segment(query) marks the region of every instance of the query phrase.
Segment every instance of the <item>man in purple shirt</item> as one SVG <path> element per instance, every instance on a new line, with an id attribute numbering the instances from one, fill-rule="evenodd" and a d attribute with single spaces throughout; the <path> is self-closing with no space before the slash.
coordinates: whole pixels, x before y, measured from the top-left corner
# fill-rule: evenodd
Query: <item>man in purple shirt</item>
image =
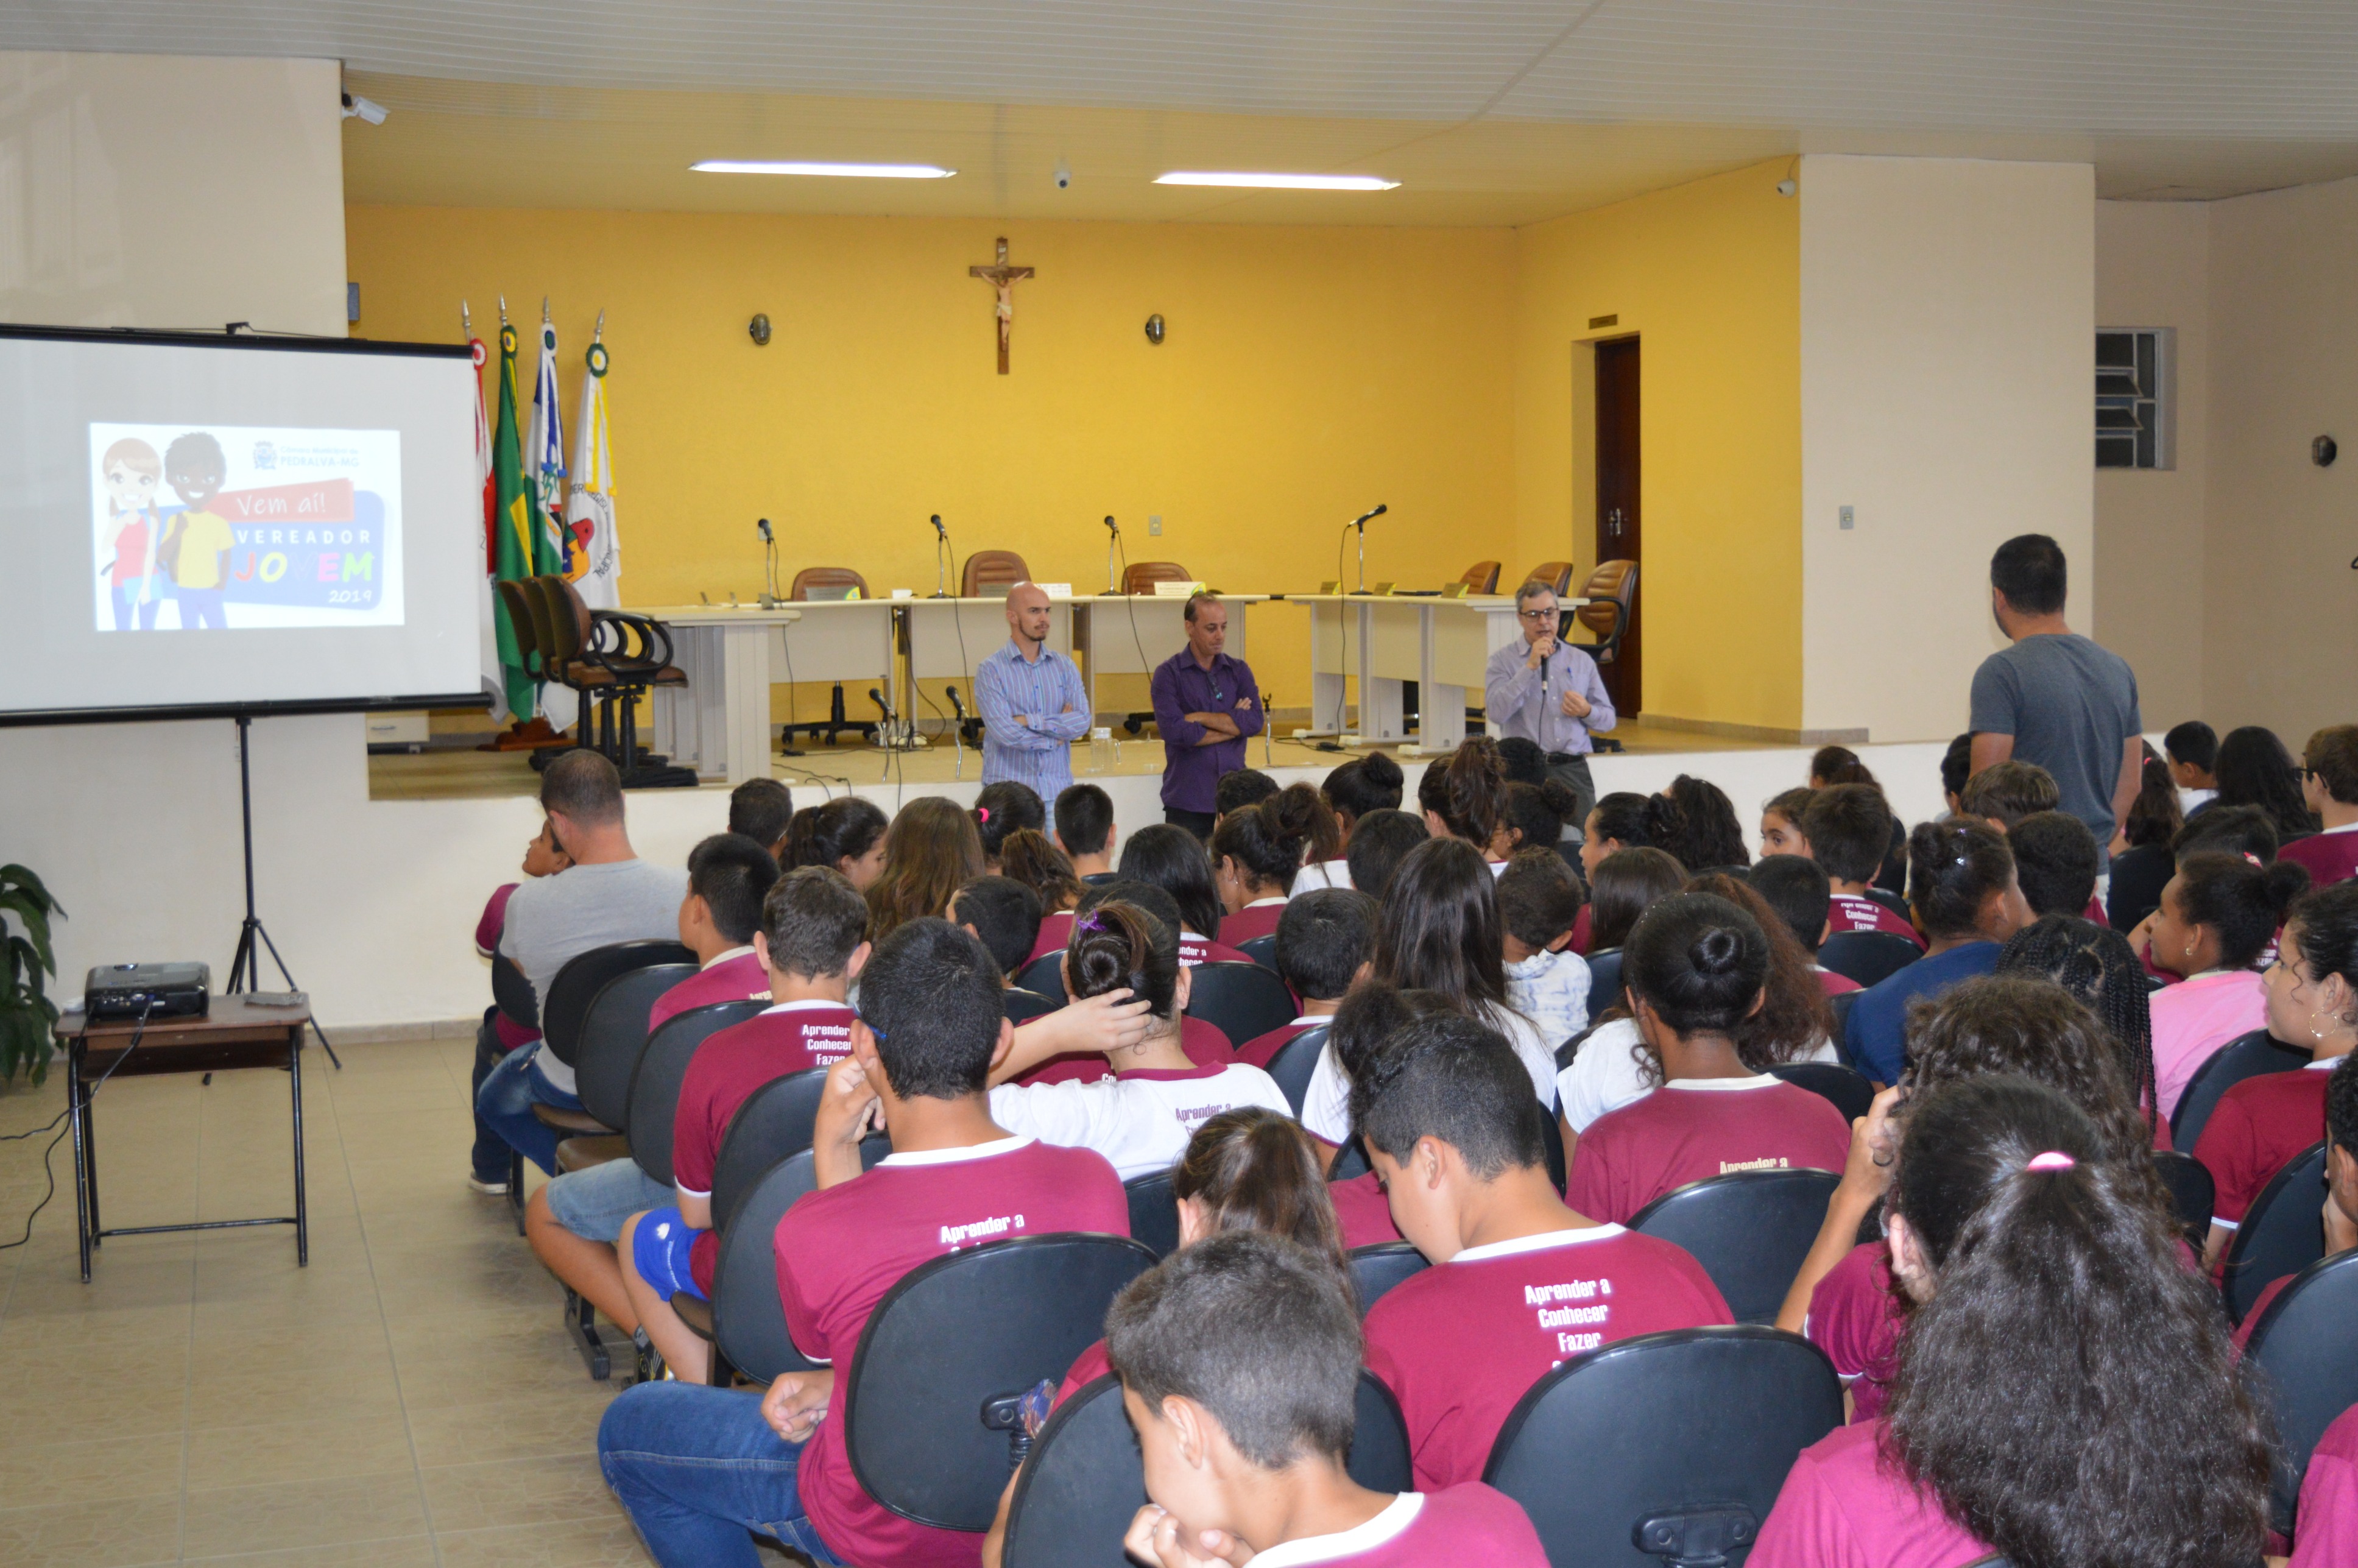
<path id="1" fill-rule="evenodd" d="M 1522 641 L 1496 650 L 1486 669 L 1486 713 L 1503 736 L 1518 736 L 1533 741 L 1545 755 L 1551 774 L 1573 790 L 1580 802 L 1575 823 L 1583 831 L 1595 795 L 1586 757 L 1593 750 L 1590 733 L 1611 730 L 1618 719 L 1594 661 L 1586 652 L 1559 640 L 1560 611 L 1556 594 L 1547 583 L 1528 580 L 1517 590 L 1516 604 Z"/>
<path id="2" fill-rule="evenodd" d="M 1158 666 L 1152 678 L 1152 707 L 1167 757 L 1162 788 L 1166 820 L 1208 838 L 1214 821 L 1216 787 L 1220 776 L 1246 766 L 1246 739 L 1263 730 L 1265 718 L 1250 667 L 1224 653 L 1228 614 L 1217 598 L 1199 592 L 1189 600 L 1184 611 L 1188 646 Z"/>

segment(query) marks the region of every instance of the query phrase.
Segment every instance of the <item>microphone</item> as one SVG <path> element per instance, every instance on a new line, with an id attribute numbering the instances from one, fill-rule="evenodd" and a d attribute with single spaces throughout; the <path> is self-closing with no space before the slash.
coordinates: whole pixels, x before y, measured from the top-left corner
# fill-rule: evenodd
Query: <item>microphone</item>
<path id="1" fill-rule="evenodd" d="M 1357 527 L 1364 533 L 1365 524 L 1369 521 L 1388 512 L 1388 504 L 1380 504 L 1356 519 L 1348 525 Z"/>
<path id="2" fill-rule="evenodd" d="M 879 708 L 888 721 L 895 719 L 895 714 L 877 687 L 871 687 L 868 694 L 871 699 Z"/>
<path id="3" fill-rule="evenodd" d="M 765 517 L 757 519 L 756 525 L 759 535 L 765 544 L 774 542 L 771 522 Z"/>
<path id="4" fill-rule="evenodd" d="M 931 514 L 930 521 L 937 535 L 937 539 L 946 540 L 946 536 L 941 514 Z"/>
<path id="5" fill-rule="evenodd" d="M 1107 515 L 1104 519 L 1105 524 L 1113 536 L 1119 537 L 1119 529 L 1114 516 Z"/>
<path id="6" fill-rule="evenodd" d="M 953 685 L 946 687 L 946 693 L 958 719 L 962 721 L 966 719 L 967 715 L 962 700 L 957 687 Z"/>

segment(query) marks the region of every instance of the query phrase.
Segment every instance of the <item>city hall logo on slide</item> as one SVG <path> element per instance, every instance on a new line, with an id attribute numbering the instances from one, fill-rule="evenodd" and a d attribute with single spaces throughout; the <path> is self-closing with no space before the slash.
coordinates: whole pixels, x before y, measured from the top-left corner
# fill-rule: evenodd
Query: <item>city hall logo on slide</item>
<path id="1" fill-rule="evenodd" d="M 276 451 L 274 444 L 267 441 L 258 441 L 254 446 L 253 466 L 258 470 L 269 470 L 276 468 Z"/>

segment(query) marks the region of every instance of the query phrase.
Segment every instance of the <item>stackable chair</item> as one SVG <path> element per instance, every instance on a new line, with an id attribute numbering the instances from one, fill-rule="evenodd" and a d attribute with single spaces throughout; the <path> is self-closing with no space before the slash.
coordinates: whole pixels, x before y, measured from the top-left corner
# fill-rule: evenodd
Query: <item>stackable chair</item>
<path id="1" fill-rule="evenodd" d="M 1590 955 L 1587 959 L 1591 974 L 1590 1010 L 1593 1013 L 1620 1003 L 1623 988 L 1621 979 L 1623 949 L 1617 947 Z"/>
<path id="2" fill-rule="evenodd" d="M 650 1033 L 649 1019 L 654 1003 L 671 988 L 699 972 L 691 961 L 665 963 L 629 971 L 607 982 L 594 996 L 581 1028 L 574 1063 L 579 1097 L 588 1116 L 616 1130 L 612 1135 L 571 1137 L 557 1146 L 557 1163 L 561 1171 L 578 1170 L 628 1155 L 627 1141 L 620 1135 L 627 1121 L 631 1082 Z"/>
<path id="3" fill-rule="evenodd" d="M 854 589 L 860 600 L 872 598 L 863 575 L 852 568 L 837 567 L 807 567 L 795 573 L 786 597 L 794 602 L 844 599 Z M 876 738 L 877 723 L 851 721 L 847 717 L 843 686 L 838 682 L 831 686 L 828 719 L 781 725 L 782 738 L 790 742 L 796 733 L 806 733 L 833 746 L 838 735 L 849 730 L 871 743 Z"/>
<path id="4" fill-rule="evenodd" d="M 698 782 L 694 769 L 668 767 L 664 758 L 643 751 L 637 741 L 636 703 L 655 687 L 686 688 L 688 677 L 674 663 L 669 629 L 650 618 L 618 610 L 590 610 L 568 580 L 552 574 L 527 579 L 525 592 L 535 601 L 535 634 L 547 628 L 540 647 L 546 676 L 576 691 L 584 704 L 577 733 L 579 745 L 591 745 L 590 708 L 598 714 L 596 748 L 605 752 L 622 773 L 624 787 L 694 787 Z"/>
<path id="5" fill-rule="evenodd" d="M 1130 1237 L 1150 1249 L 1158 1260 L 1170 1256 L 1180 1245 L 1179 1220 L 1171 1173 L 1165 1171 L 1131 1178 L 1124 1183 L 1130 1214 Z"/>
<path id="6" fill-rule="evenodd" d="M 1821 945 L 1817 958 L 1821 967 L 1849 979 L 1862 987 L 1870 987 L 1920 958 L 1925 951 L 1908 938 L 1889 932 L 1854 931 L 1834 934 Z"/>
<path id="7" fill-rule="evenodd" d="M 2300 1271 L 2324 1256 L 2322 1210 L 2325 1189 L 2327 1143 L 2320 1141 L 2294 1158 L 2269 1181 L 2251 1206 L 2227 1248 L 2221 1283 L 2230 1318 L 2240 1324 L 2270 1281 Z"/>
<path id="8" fill-rule="evenodd" d="M 1833 1105 L 1847 1123 L 1869 1114 L 1875 1092 L 1872 1083 L 1858 1072 L 1835 1063 L 1803 1062 L 1770 1066 L 1768 1073 L 1793 1085 L 1821 1096 Z"/>
<path id="9" fill-rule="evenodd" d="M 630 1155 L 650 1179 L 667 1189 L 675 1184 L 673 1163 L 676 1114 L 685 1076 L 695 1052 L 714 1033 L 760 1015 L 770 1004 L 762 999 L 745 999 L 700 1006 L 672 1016 L 649 1037 L 632 1078 L 624 1130 Z"/>
<path id="10" fill-rule="evenodd" d="M 1291 991 L 1273 971 L 1254 963 L 1221 961 L 1194 967 L 1186 1014 L 1213 1023 L 1224 1032 L 1232 1044 L 1241 1044 L 1292 1022 L 1298 1011 Z"/>
<path id="11" fill-rule="evenodd" d="M 1363 1317 L 1390 1290 L 1428 1267 L 1427 1261 L 1412 1244 L 1402 1240 L 1352 1249 L 1347 1258 Z"/>
<path id="12" fill-rule="evenodd" d="M 2171 1197 L 2173 1212 L 2179 1219 L 2190 1246 L 2199 1253 L 2205 1244 L 2215 1208 L 2215 1182 L 2210 1171 L 2187 1152 L 2162 1150 L 2152 1155 Z"/>
<path id="13" fill-rule="evenodd" d="M 1306 1091 L 1331 1030 L 1331 1024 L 1322 1023 L 1307 1028 L 1279 1048 L 1265 1067 L 1284 1095 L 1296 1119 L 1302 1115 Z"/>
<path id="14" fill-rule="evenodd" d="M 1771 1324 L 1823 1224 L 1828 1204 L 1841 1178 L 1837 1173 L 1802 1169 L 1733 1173 L 1692 1183 L 1649 1203 L 1629 1223 L 1629 1229 L 1675 1243 L 1690 1253 L 1712 1279 L 1739 1323 Z"/>
<path id="15" fill-rule="evenodd" d="M 2305 1267 L 2269 1303 L 2248 1336 L 2244 1364 L 2259 1371 L 2255 1382 L 2273 1409 L 2279 1448 L 2271 1489 L 2272 1528 L 2288 1536 L 2297 1533 L 2297 1501 L 2311 1454 L 2327 1426 L 2358 1402 L 2358 1357 L 2351 1353 L 2350 1325 L 2358 1320 L 2358 1252 L 2346 1252 Z"/>
<path id="16" fill-rule="evenodd" d="M 812 1152 L 806 1147 L 771 1165 L 734 1206 L 728 1226 L 719 1229 L 708 1318 L 715 1349 L 713 1381 L 725 1386 L 732 1369 L 755 1384 L 765 1385 L 784 1372 L 814 1369 L 794 1346 L 786 1328 L 779 1290 L 773 1238 L 779 1222 L 795 1201 L 817 1189 Z M 888 1136 L 878 1134 L 863 1141 L 860 1149 L 863 1169 L 870 1169 L 892 1152 Z M 716 1204 L 720 1197 L 716 1175 Z"/>
<path id="17" fill-rule="evenodd" d="M 711 1230 L 725 1242 L 736 1214 L 766 1174 L 793 1155 L 810 1151 L 817 1112 L 823 1095 L 827 1071 L 817 1068 L 773 1079 L 751 1094 L 731 1116 L 716 1154 L 709 1198 Z M 685 1325 L 709 1342 L 716 1338 L 712 1303 L 685 1292 L 674 1292 L 669 1303 Z M 716 1355 L 711 1381 L 717 1386 L 729 1386 L 730 1379 L 725 1359 Z"/>
<path id="18" fill-rule="evenodd" d="M 2199 1067 L 2185 1087 L 2171 1116 L 2171 1143 L 2177 1149 L 2191 1152 L 2211 1115 L 2230 1088 L 2247 1078 L 2304 1068 L 2313 1060 L 2309 1053 L 2276 1043 L 2263 1028 L 2234 1038 L 2218 1050 Z"/>

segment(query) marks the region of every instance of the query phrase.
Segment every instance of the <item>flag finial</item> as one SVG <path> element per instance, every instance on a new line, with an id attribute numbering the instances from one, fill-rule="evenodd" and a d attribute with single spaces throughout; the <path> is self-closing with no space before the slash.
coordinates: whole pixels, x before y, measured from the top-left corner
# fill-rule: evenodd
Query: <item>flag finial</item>
<path id="1" fill-rule="evenodd" d="M 498 296 L 498 303 L 501 320 L 504 327 L 508 321 L 508 313 L 503 293 Z"/>
<path id="2" fill-rule="evenodd" d="M 598 316 L 596 326 L 593 331 L 593 341 L 602 341 L 603 325 L 606 315 L 605 309 L 601 308 Z"/>
<path id="3" fill-rule="evenodd" d="M 462 334 L 471 339 L 471 314 L 468 301 L 462 297 L 461 305 Z"/>
<path id="4" fill-rule="evenodd" d="M 545 326 L 550 322 L 550 309 L 548 297 L 545 296 L 543 303 L 543 319 Z"/>

